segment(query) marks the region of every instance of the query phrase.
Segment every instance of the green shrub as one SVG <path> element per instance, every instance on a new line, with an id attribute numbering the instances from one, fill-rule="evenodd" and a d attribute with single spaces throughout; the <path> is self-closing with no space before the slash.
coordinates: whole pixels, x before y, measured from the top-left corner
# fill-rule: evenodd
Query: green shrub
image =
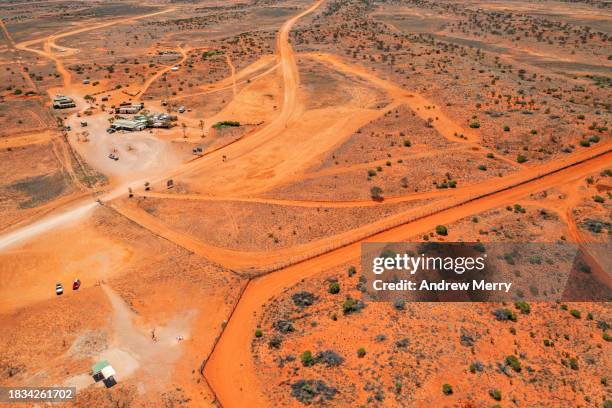
<path id="1" fill-rule="evenodd" d="M 552 347 L 554 346 L 554 342 L 551 340 L 547 339 L 546 338 L 543 342 L 546 347 Z"/>
<path id="2" fill-rule="evenodd" d="M 578 362 L 576 358 L 570 358 L 569 361 L 569 367 L 573 370 L 577 370 L 579 369 Z"/>
<path id="3" fill-rule="evenodd" d="M 229 127 L 239 127 L 240 125 L 240 123 L 236 121 L 222 121 L 215 123 L 213 126 L 213 128 L 217 129 L 221 129 Z"/>
<path id="4" fill-rule="evenodd" d="M 361 303 L 358 301 L 354 299 L 349 297 L 344 302 L 342 306 L 344 315 L 350 314 L 361 309 L 363 307 Z"/>
<path id="5" fill-rule="evenodd" d="M 357 355 L 359 358 L 363 358 L 366 354 L 366 352 L 365 348 L 362 347 L 357 350 Z"/>
<path id="6" fill-rule="evenodd" d="M 607 341 L 608 342 L 612 341 L 612 336 L 611 336 L 606 332 L 604 331 L 602 336 L 603 340 Z"/>
<path id="7" fill-rule="evenodd" d="M 485 165 L 481 164 L 479 166 L 478 164 L 478 169 L 482 171 L 486 171 L 487 169 L 487 167 Z"/>
<path id="8" fill-rule="evenodd" d="M 403 141 L 403 145 L 406 147 L 410 147 L 411 145 L 411 141 L 407 139 Z"/>
<path id="9" fill-rule="evenodd" d="M 489 395 L 495 400 L 497 401 L 501 401 L 502 397 L 501 391 L 497 389 L 494 389 L 489 391 Z"/>
<path id="10" fill-rule="evenodd" d="M 478 121 L 474 120 L 471 123 L 470 121 L 469 127 L 475 129 L 481 128 L 480 127 L 480 123 Z"/>
<path id="11" fill-rule="evenodd" d="M 571 309 L 573 310 L 570 310 L 570 314 L 574 317 L 578 319 L 582 318 L 581 317 L 581 312 L 575 309 Z"/>
<path id="12" fill-rule="evenodd" d="M 437 225 L 435 229 L 435 230 L 438 235 L 444 236 L 448 235 L 448 230 L 446 226 L 442 225 Z"/>
<path id="13" fill-rule="evenodd" d="M 347 271 L 349 277 L 352 277 L 356 272 L 356 268 L 354 266 L 350 266 Z"/>
<path id="14" fill-rule="evenodd" d="M 528 303 L 523 301 L 520 301 L 515 303 L 515 307 L 519 310 L 520 310 L 522 314 L 529 314 L 531 309 L 529 304 Z"/>
<path id="15" fill-rule="evenodd" d="M 594 201 L 598 203 L 604 203 L 605 201 L 605 199 L 601 196 L 597 195 L 596 194 L 593 198 Z"/>
<path id="16" fill-rule="evenodd" d="M 449 384 L 444 384 L 442 387 L 442 391 L 444 395 L 449 395 L 453 394 L 453 389 L 451 385 Z"/>
<path id="17" fill-rule="evenodd" d="M 506 124 L 503 128 L 503 129 L 505 132 L 509 132 L 510 131 L 510 127 L 507 125 Z"/>
<path id="18" fill-rule="evenodd" d="M 505 357 L 505 364 L 510 367 L 516 372 L 520 372 L 522 368 L 520 362 L 516 356 L 512 355 Z"/>
<path id="19" fill-rule="evenodd" d="M 331 294 L 338 294 L 340 291 L 340 286 L 338 282 L 331 282 L 329 286 L 328 291 Z"/>
<path id="20" fill-rule="evenodd" d="M 302 365 L 306 367 L 311 366 L 313 365 L 315 361 L 310 350 L 306 350 L 301 354 L 300 359 L 302 363 Z"/>
<path id="21" fill-rule="evenodd" d="M 519 163 L 525 163 L 527 161 L 527 157 L 523 155 L 518 155 L 516 161 Z"/>
<path id="22" fill-rule="evenodd" d="M 370 189 L 371 197 L 372 199 L 376 200 L 380 200 L 383 198 L 382 193 L 383 195 L 383 191 L 380 187 L 376 186 L 375 186 Z"/>
<path id="23" fill-rule="evenodd" d="M 377 175 L 377 172 L 375 171 L 376 170 L 370 169 L 367 171 L 368 177 L 373 177 Z"/>
<path id="24" fill-rule="evenodd" d="M 263 335 L 262 330 L 258 328 L 259 329 L 256 329 L 255 333 L 255 337 L 257 338 L 261 338 Z"/>

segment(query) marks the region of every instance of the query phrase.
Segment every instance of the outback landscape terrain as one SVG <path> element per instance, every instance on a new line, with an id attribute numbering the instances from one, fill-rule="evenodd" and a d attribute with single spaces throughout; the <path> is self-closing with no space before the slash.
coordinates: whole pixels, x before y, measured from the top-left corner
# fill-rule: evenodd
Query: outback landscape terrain
<path id="1" fill-rule="evenodd" d="M 612 179 L 612 3 L 604 0 L 11 0 L 0 2 L 0 387 L 76 386 L 76 398 L 62 407 L 244 407 L 327 406 L 352 407 L 612 407 L 612 309 L 609 302 L 528 301 L 518 297 L 511 302 L 374 302 L 364 293 L 369 278 L 361 265 L 362 244 L 393 242 L 548 243 L 577 245 L 596 266 L 580 271 L 585 280 L 607 289 L 611 287 Z M 108 388 L 93 379 L 93 365 L 102 360 L 114 367 L 116 384 Z M 556 273 L 553 253 L 543 259 L 523 260 Z"/>

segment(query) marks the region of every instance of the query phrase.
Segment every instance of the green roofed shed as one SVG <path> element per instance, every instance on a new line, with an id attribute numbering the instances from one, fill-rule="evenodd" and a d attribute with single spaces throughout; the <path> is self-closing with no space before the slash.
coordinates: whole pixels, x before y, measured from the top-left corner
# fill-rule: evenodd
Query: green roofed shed
<path id="1" fill-rule="evenodd" d="M 108 361 L 106 360 L 101 360 L 92 366 L 92 372 L 95 374 L 101 371 L 105 368 L 105 367 L 110 365 Z"/>

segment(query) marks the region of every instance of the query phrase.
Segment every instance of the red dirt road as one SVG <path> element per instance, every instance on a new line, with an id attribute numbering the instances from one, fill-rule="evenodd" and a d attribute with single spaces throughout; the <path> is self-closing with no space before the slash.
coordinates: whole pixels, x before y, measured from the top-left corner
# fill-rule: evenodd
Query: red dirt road
<path id="1" fill-rule="evenodd" d="M 459 219 L 491 209 L 513 203 L 524 197 L 542 190 L 576 181 L 607 167 L 612 159 L 609 145 L 600 156 L 535 180 L 455 206 L 432 215 L 423 217 L 335 250 L 251 281 L 247 287 L 205 367 L 205 375 L 209 383 L 224 407 L 239 407 L 249 404 L 259 406 L 269 406 L 271 402 L 267 401 L 258 382 L 257 371 L 250 354 L 250 347 L 259 312 L 264 304 L 274 295 L 290 287 L 303 279 L 359 257 L 362 242 L 391 242 L 400 241 L 429 231 L 439 224 L 448 224 Z"/>

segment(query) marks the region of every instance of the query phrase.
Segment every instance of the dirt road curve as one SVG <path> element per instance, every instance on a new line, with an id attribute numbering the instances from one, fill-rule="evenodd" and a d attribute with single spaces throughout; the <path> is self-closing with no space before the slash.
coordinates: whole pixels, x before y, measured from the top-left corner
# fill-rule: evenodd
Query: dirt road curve
<path id="1" fill-rule="evenodd" d="M 595 158 L 538 179 L 439 212 L 434 215 L 427 216 L 372 236 L 367 239 L 352 244 L 251 281 L 244 293 L 205 367 L 205 376 L 224 407 L 257 406 L 269 406 L 271 402 L 266 400 L 262 393 L 253 394 L 255 390 L 261 390 L 262 386 L 258 382 L 257 371 L 250 354 L 250 347 L 259 312 L 267 300 L 303 279 L 359 257 L 361 242 L 389 242 L 402 241 L 429 231 L 439 224 L 449 224 L 459 219 L 514 202 L 530 194 L 585 178 L 588 175 L 606 168 L 612 159 L 612 153 L 609 152 Z"/>
<path id="2" fill-rule="evenodd" d="M 24 41 L 14 46 L 20 50 L 32 52 L 54 61 L 57 69 L 62 77 L 64 88 L 68 88 L 71 83 L 71 76 L 70 71 L 66 70 L 61 59 L 52 52 L 51 48 L 61 48 L 54 43 L 59 39 L 81 33 L 111 26 L 137 20 L 164 14 L 174 10 L 174 8 L 170 8 L 161 11 L 137 16 L 113 20 L 98 24 L 89 25 L 73 30 L 49 36 L 44 38 Z M 43 50 L 30 47 L 43 42 Z"/>

